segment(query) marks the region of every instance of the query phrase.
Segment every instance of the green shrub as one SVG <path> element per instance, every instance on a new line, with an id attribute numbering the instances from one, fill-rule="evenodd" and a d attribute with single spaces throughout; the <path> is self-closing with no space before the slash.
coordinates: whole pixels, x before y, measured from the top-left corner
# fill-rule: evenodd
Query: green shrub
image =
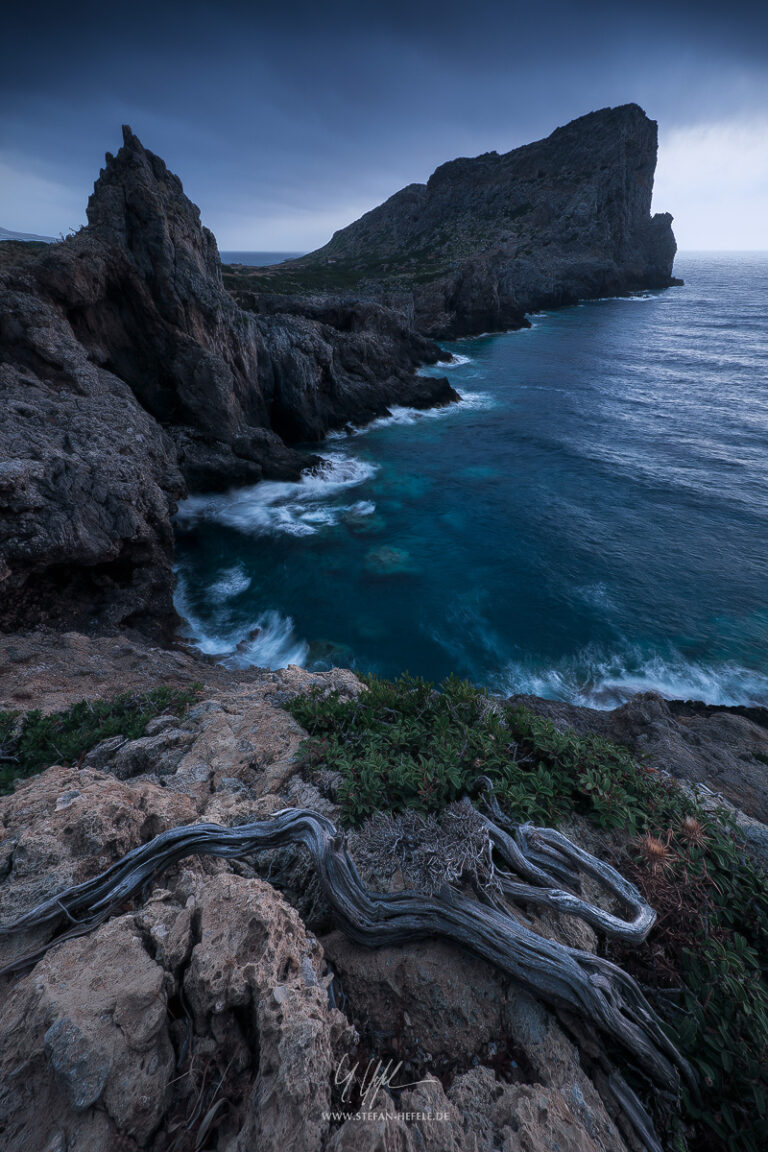
<path id="1" fill-rule="evenodd" d="M 10 792 L 15 781 L 32 775 L 54 763 L 66 765 L 75 763 L 100 741 L 120 734 L 128 740 L 140 737 L 151 719 L 169 710 L 180 716 L 198 695 L 200 685 L 194 685 L 188 690 L 173 689 L 164 686 L 141 693 L 123 693 L 109 700 L 80 701 L 64 711 L 45 715 L 39 709 L 27 712 L 0 711 L 0 795 Z"/>
<path id="2" fill-rule="evenodd" d="M 490 777 L 500 803 L 516 821 L 556 822 L 575 811 L 589 816 L 598 826 L 643 831 L 655 821 L 668 819 L 681 805 L 679 790 L 636 764 L 628 752 L 599 737 L 559 731 L 547 719 L 491 701 L 485 693 L 455 678 L 448 679 L 437 693 L 429 683 L 406 675 L 393 683 L 369 676 L 366 691 L 355 702 L 317 695 L 297 698 L 288 706 L 292 714 L 311 734 L 303 752 L 308 762 L 322 762 L 342 774 L 340 802 L 345 823 L 356 824 L 381 807 L 394 812 L 410 806 L 423 811 L 441 808 L 473 787 L 479 775 Z"/>

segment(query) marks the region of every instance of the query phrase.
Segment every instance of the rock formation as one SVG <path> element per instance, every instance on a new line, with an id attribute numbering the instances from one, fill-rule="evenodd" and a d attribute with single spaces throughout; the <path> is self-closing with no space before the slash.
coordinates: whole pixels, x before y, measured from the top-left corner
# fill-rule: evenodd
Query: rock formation
<path id="1" fill-rule="evenodd" d="M 411 184 L 334 236 L 326 246 L 305 257 L 273 268 L 231 275 L 231 282 L 287 291 L 304 290 L 354 293 L 383 298 L 397 293 L 413 310 L 417 329 L 439 339 L 524 326 L 526 313 L 587 298 L 669 286 L 676 247 L 669 214 L 650 214 L 657 149 L 657 125 L 635 104 L 590 113 L 558 129 L 547 138 L 501 155 L 493 151 L 472 159 L 458 159 L 438 167 L 426 184 Z"/>
<path id="2" fill-rule="evenodd" d="M 125 128 L 123 148 L 106 162 L 88 204 L 88 226 L 64 241 L 42 249 L 9 243 L 0 247 L 0 391 L 5 409 L 0 442 L 0 581 L 4 592 L 0 627 L 62 618 L 83 627 L 137 625 L 167 633 L 173 627 L 170 520 L 177 499 L 189 489 L 220 489 L 265 478 L 294 478 L 313 461 L 285 443 L 321 439 L 330 428 L 383 415 L 391 403 L 425 406 L 457 398 L 447 381 L 417 376 L 416 366 L 446 358 L 437 346 L 413 333 L 403 317 L 374 304 L 320 309 L 290 301 L 245 312 L 223 287 L 217 245 L 174 175 Z"/>

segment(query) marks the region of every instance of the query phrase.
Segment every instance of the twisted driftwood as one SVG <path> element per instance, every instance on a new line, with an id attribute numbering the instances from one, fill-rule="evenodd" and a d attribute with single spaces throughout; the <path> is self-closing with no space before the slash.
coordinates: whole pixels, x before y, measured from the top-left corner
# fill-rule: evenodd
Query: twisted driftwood
<path id="1" fill-rule="evenodd" d="M 599 1033 L 619 1045 L 664 1094 L 677 1098 L 681 1076 L 694 1085 L 692 1069 L 673 1044 L 636 982 L 616 965 L 589 952 L 568 947 L 534 933 L 491 895 L 478 899 L 447 887 L 432 897 L 413 891 L 380 894 L 367 890 L 336 826 L 317 811 L 285 808 L 269 819 L 231 828 L 205 822 L 171 829 L 132 851 L 100 875 L 75 886 L 42 903 L 11 924 L 0 928 L 0 937 L 44 928 L 57 933 L 54 943 L 86 933 L 110 916 L 161 872 L 184 857 L 195 854 L 230 859 L 289 845 L 303 845 L 309 852 L 325 896 L 340 926 L 354 940 L 367 947 L 404 944 L 420 938 L 438 937 L 452 941 L 491 963 L 546 1004 L 587 1019 Z M 504 896 L 523 903 L 543 905 L 582 918 L 610 936 L 630 942 L 642 942 L 656 918 L 637 889 L 608 864 L 602 863 L 554 830 L 507 824 L 492 798 L 488 803 L 498 823 L 484 816 L 494 851 L 525 883 L 500 870 L 495 874 Z M 579 890 L 578 871 L 585 872 L 630 910 L 626 921 L 559 887 L 558 882 Z M 646 1149 L 660 1147 L 641 1128 L 653 1129 L 639 1102 L 619 1078 L 613 1093 L 631 1120 Z M 50 943 L 8 965 L 4 971 L 19 970 L 45 955 Z"/>

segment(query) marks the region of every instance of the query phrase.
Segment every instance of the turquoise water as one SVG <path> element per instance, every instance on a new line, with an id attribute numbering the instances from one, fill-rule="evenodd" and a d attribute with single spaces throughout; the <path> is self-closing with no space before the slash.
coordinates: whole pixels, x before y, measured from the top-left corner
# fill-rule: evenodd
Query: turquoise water
<path id="1" fill-rule="evenodd" d="M 643 688 L 720 703 L 768 703 L 768 332 L 768 255 L 686 254 L 675 265 L 686 286 L 639 297 L 587 303 L 534 318 L 533 329 L 450 344 L 457 361 L 447 372 L 465 401 L 447 410 L 422 415 L 404 409 L 358 433 L 326 441 L 324 471 L 297 484 L 267 483 L 224 496 L 191 498 L 178 517 L 178 604 L 195 644 L 232 664 L 343 664 L 392 676 L 405 669 L 437 681 L 452 672 L 499 691 L 523 691 L 608 706 Z"/>

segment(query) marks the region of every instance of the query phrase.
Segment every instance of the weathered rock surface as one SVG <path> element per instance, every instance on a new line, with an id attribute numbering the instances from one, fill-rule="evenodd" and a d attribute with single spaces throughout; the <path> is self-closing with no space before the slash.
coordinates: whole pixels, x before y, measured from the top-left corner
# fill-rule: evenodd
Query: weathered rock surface
<path id="1" fill-rule="evenodd" d="M 10 1150 L 83 1148 L 88 1152 L 163 1152 L 174 1146 L 230 1152 L 382 1148 L 450 1150 L 567 1147 L 625 1152 L 625 1146 L 575 1046 L 550 1013 L 483 966 L 446 945 L 429 943 L 368 953 L 334 932 L 319 943 L 296 910 L 264 877 L 290 874 L 287 896 L 301 907 L 302 861 L 269 860 L 267 853 L 232 865 L 208 859 L 182 861 L 91 936 L 59 943 L 30 972 L 0 980 L 0 1142 Z M 361 684 L 344 669 L 313 675 L 302 670 L 228 672 L 188 655 L 69 634 L 62 649 L 51 633 L 16 639 L 17 673 L 43 706 L 61 708 L 122 678 L 121 687 L 146 687 L 146 669 L 171 683 L 204 682 L 199 701 L 183 717 L 159 716 L 139 740 L 112 739 L 96 746 L 77 768 L 52 767 L 0 800 L 0 921 L 11 919 L 60 888 L 95 875 L 133 847 L 172 825 L 204 820 L 233 824 L 266 816 L 288 804 L 311 804 L 338 818 L 334 804 L 298 768 L 295 754 L 303 733 L 281 705 L 292 695 L 315 688 L 354 696 Z M 361 1036 L 367 1054 L 407 1061 L 399 1085 L 439 1074 L 444 1082 L 405 1087 L 384 1098 L 412 1119 L 362 1122 L 329 1118 L 328 1113 L 349 1110 L 335 1077 L 340 1059 L 361 1060 Z M 42 942 L 33 937 L 3 942 L 1 965 Z M 0 676 L 0 705 L 14 700 L 13 665 Z M 448 1119 L 433 1123 L 415 1115 L 443 1111 Z"/>
<path id="2" fill-rule="evenodd" d="M 458 159 L 438 167 L 425 185 L 411 184 L 334 236 L 326 246 L 309 255 L 268 270 L 228 269 L 228 283 L 261 285 L 265 290 L 349 292 L 387 299 L 400 294 L 402 308 L 413 311 L 417 330 L 441 339 L 523 326 L 527 312 L 588 298 L 669 286 L 676 247 L 669 214 L 650 214 L 657 149 L 657 127 L 636 104 L 594 112 L 557 129 L 548 138 L 501 155 L 491 152 L 472 159 Z"/>
<path id="3" fill-rule="evenodd" d="M 0 1127 L 4 1147 L 10 1150 L 78 1147 L 94 1152 L 116 1146 L 122 1137 L 128 1150 L 146 1147 L 166 1108 L 169 1084 L 176 1064 L 169 1033 L 168 1006 L 169 983 L 162 968 L 149 957 L 130 915 L 105 924 L 92 939 L 71 940 L 52 952 L 10 991 L 0 1013 L 0 1069 Z"/>
<path id="4" fill-rule="evenodd" d="M 187 489 L 220 489 L 265 478 L 295 479 L 314 459 L 289 447 L 286 441 L 321 439 L 330 428 L 384 414 L 392 403 L 425 406 L 457 399 L 446 380 L 417 377 L 416 366 L 446 357 L 434 343 L 415 335 L 403 317 L 377 305 L 343 306 L 322 310 L 288 301 L 246 312 L 223 287 L 216 240 L 200 223 L 199 210 L 184 194 L 180 180 L 126 128 L 123 148 L 107 160 L 88 203 L 88 227 L 46 248 L 0 245 L 0 392 L 4 408 L 0 440 L 0 582 L 3 592 L 0 628 L 67 622 L 80 628 L 138 626 L 165 636 L 173 630 L 171 515 Z"/>
<path id="5" fill-rule="evenodd" d="M 509 1083 L 499 1079 L 490 1068 L 481 1066 L 457 1076 L 446 1093 L 439 1081 L 432 1081 L 401 1093 L 397 1105 L 386 1095 L 378 1100 L 379 1117 L 372 1120 L 354 1117 L 346 1120 L 327 1145 L 327 1152 L 559 1152 L 625 1152 L 627 1147 L 592 1089 L 593 1099 L 587 1104 L 578 1085 L 549 1087 L 543 1084 Z"/>
<path id="6" fill-rule="evenodd" d="M 342 1050 L 354 1045 L 355 1033 L 340 1012 L 329 1005 L 323 953 L 298 916 L 268 884 L 227 874 L 206 878 L 187 871 L 177 878 L 173 891 L 156 890 L 139 913 L 115 918 L 89 938 L 65 942 L 12 987 L 0 1012 L 0 1132 L 7 1151 L 80 1147 L 90 1152 L 162 1150 L 181 1138 L 183 1147 L 205 1146 L 233 1152 L 297 1149 L 319 1152 L 328 1133 L 333 1070 Z"/>
<path id="7" fill-rule="evenodd" d="M 0 844 L 6 860 L 0 892 L 0 919 L 9 920 L 63 888 L 83 881 L 116 861 L 131 848 L 152 838 L 166 828 L 196 819 L 196 808 L 187 796 L 142 779 L 131 788 L 107 774 L 90 769 L 55 766 L 18 787 L 13 796 L 0 801 Z"/>

